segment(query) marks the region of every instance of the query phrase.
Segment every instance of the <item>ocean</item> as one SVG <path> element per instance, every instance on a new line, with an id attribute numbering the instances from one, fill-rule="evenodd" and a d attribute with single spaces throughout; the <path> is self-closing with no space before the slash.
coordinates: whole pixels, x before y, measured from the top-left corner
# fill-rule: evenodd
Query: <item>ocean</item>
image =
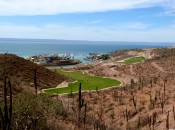
<path id="1" fill-rule="evenodd" d="M 118 50 L 127 49 L 137 49 L 146 48 L 165 47 L 174 45 L 171 43 L 159 43 L 133 42 L 118 42 L 90 41 L 81 41 L 61 40 L 48 40 L 40 39 L 42 40 L 32 39 L 0 39 L 0 53 L 12 53 L 25 58 L 30 56 L 46 54 L 73 54 L 75 59 L 81 60 L 84 64 L 88 62 L 83 60 L 89 53 L 106 53 L 113 52 Z"/>

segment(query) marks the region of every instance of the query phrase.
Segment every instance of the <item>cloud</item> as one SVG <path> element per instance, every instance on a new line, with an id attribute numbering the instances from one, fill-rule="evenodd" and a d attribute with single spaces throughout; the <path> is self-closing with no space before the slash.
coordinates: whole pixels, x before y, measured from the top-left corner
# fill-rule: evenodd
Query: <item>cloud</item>
<path id="1" fill-rule="evenodd" d="M 116 28 L 123 30 L 133 30 L 131 31 L 136 30 L 142 30 L 149 29 L 152 25 L 144 23 L 137 22 L 133 22 L 129 23 L 128 21 L 128 23 L 124 23 L 116 24 Z"/>
<path id="2" fill-rule="evenodd" d="M 92 20 L 94 21 L 85 22 L 85 23 L 93 25 L 94 24 L 99 24 L 104 22 L 106 20 Z"/>
<path id="3" fill-rule="evenodd" d="M 140 42 L 138 41 L 149 42 L 175 42 L 175 36 L 174 38 L 175 30 L 173 27 L 175 24 L 170 26 L 160 28 L 145 30 L 138 30 L 134 31 L 129 29 L 124 29 L 124 30 L 113 27 L 96 27 L 76 26 L 68 26 L 56 24 L 52 24 L 44 25 L 39 27 L 33 26 L 23 26 L 12 24 L 8 24 L 0 23 L 0 37 L 7 38 L 32 38 L 51 39 L 55 39 L 76 40 L 84 40 L 105 41 L 135 41 Z"/>
<path id="4" fill-rule="evenodd" d="M 165 10 L 163 11 L 165 12 L 162 12 L 158 15 L 163 16 L 175 16 L 175 0 L 164 0 L 164 3 L 162 4 L 162 8 L 163 6 Z"/>
<path id="5" fill-rule="evenodd" d="M 0 16 L 5 16 L 24 15 L 53 15 L 63 13 L 75 13 L 80 12 L 78 13 L 89 12 L 101 12 L 113 10 L 120 10 L 138 8 L 143 8 L 157 6 L 167 7 L 174 8 L 175 5 L 173 5 L 175 2 L 173 2 L 175 0 L 0 0 Z"/>
<path id="6" fill-rule="evenodd" d="M 160 16 L 175 16 L 175 9 L 173 10 L 168 10 L 160 14 Z"/>
<path id="7" fill-rule="evenodd" d="M 23 32 L 23 30 L 30 32 L 34 31 L 38 31 L 40 29 L 34 26 L 29 26 L 17 25 L 6 23 L 1 23 L 0 26 L 1 29 L 0 30 L 3 32 L 7 32 L 8 34 L 10 29 L 10 32 Z"/>

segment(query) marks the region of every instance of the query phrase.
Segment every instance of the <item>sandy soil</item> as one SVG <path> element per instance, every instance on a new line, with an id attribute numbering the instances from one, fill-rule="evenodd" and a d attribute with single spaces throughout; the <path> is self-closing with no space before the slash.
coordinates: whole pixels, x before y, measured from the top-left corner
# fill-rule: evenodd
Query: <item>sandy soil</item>
<path id="1" fill-rule="evenodd" d="M 109 129 L 126 130 L 137 130 L 135 129 L 147 130 L 151 129 L 160 130 L 173 129 L 175 129 L 175 112 L 173 109 L 175 102 L 175 56 L 171 57 L 152 61 L 147 61 L 140 63 L 129 65 L 122 65 L 114 64 L 117 60 L 122 60 L 122 57 L 118 58 L 119 57 L 112 58 L 112 60 L 96 63 L 89 67 L 85 65 L 66 69 L 70 71 L 75 70 L 80 70 L 87 74 L 105 77 L 108 77 L 122 81 L 122 87 L 108 89 L 104 91 L 94 91 L 86 93 L 83 93 L 83 97 L 88 106 L 87 116 L 89 117 L 87 122 L 87 126 L 88 130 L 93 129 L 94 123 L 98 122 L 99 124 L 103 124 L 107 125 Z M 149 59 L 155 55 L 153 51 L 155 49 L 144 49 L 137 53 L 133 51 L 129 51 L 128 54 L 131 56 L 143 56 Z M 76 106 L 77 95 L 70 99 L 71 109 Z M 63 98 L 65 104 L 69 104 L 67 103 L 68 97 Z M 131 79 L 133 79 L 135 83 L 131 83 Z M 128 56 L 123 56 L 124 60 Z M 152 121 L 154 117 L 157 121 Z M 76 112 L 72 112 L 76 116 Z M 82 110 L 82 116 L 84 113 Z"/>

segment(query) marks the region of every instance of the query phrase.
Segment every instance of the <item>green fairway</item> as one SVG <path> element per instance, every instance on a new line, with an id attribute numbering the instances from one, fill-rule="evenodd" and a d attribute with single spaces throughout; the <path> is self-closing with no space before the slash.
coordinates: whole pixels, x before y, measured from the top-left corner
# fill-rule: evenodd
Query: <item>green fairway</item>
<path id="1" fill-rule="evenodd" d="M 56 88 L 52 89 L 44 90 L 44 92 L 54 94 L 70 93 L 72 89 L 72 92 L 78 92 L 79 84 L 81 81 L 82 85 L 82 91 L 85 90 L 96 90 L 97 87 L 99 90 L 102 89 L 114 86 L 118 86 L 122 83 L 120 81 L 111 79 L 109 78 L 104 78 L 91 76 L 78 71 L 76 72 L 71 72 L 59 71 L 59 73 L 67 76 L 71 78 L 76 80 L 78 82 L 73 83 L 69 83 L 68 87 L 62 88 Z"/>
<path id="2" fill-rule="evenodd" d="M 135 57 L 125 60 L 123 61 L 125 62 L 116 62 L 119 64 L 129 64 L 138 63 L 144 61 L 146 59 L 143 57 Z"/>

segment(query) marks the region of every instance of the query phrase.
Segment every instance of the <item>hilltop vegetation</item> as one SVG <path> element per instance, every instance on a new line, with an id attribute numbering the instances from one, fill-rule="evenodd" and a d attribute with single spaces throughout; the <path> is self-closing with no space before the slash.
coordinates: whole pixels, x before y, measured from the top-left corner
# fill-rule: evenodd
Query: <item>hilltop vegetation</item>
<path id="1" fill-rule="evenodd" d="M 21 91 L 23 88 L 25 92 L 26 91 L 32 90 L 34 87 L 34 81 L 35 67 L 37 71 L 36 73 L 37 77 L 38 90 L 40 90 L 46 88 L 55 87 L 62 82 L 66 80 L 68 80 L 68 78 L 64 76 L 58 74 L 43 67 L 37 65 L 29 61 L 19 57 L 15 55 L 9 54 L 0 54 L 0 77 L 1 83 L 4 75 L 5 75 L 10 78 L 10 79 L 12 83 L 15 88 L 12 90 L 15 90 L 17 92 Z"/>
<path id="2" fill-rule="evenodd" d="M 46 95 L 40 94 L 34 94 L 35 90 L 35 83 L 34 79 L 36 78 L 36 84 L 39 91 L 44 88 L 55 87 L 62 82 L 70 79 L 62 75 L 58 74 L 43 67 L 37 65 L 29 61 L 12 54 L 0 54 L 0 129 L 5 129 L 22 130 L 24 129 L 29 130 L 33 129 L 38 130 L 54 129 L 55 130 L 60 129 L 64 129 L 65 123 L 61 120 L 65 116 L 64 108 L 61 100 L 57 100 L 57 102 L 51 97 Z M 36 68 L 36 73 L 34 72 Z"/>

